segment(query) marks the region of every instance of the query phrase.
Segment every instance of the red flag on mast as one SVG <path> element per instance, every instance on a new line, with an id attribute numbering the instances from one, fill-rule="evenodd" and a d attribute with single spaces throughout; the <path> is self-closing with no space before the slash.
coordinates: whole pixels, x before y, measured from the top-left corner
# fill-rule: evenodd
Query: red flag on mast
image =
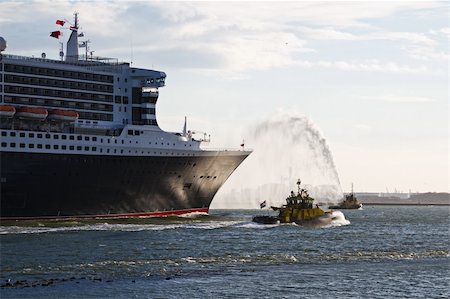
<path id="1" fill-rule="evenodd" d="M 66 21 L 60 20 L 56 20 L 56 24 L 59 25 L 64 26 L 65 22 Z"/>
<path id="2" fill-rule="evenodd" d="M 59 37 L 61 34 L 61 32 L 59 31 L 54 31 L 52 32 L 51 32 L 50 36 L 55 38 L 59 39 Z"/>

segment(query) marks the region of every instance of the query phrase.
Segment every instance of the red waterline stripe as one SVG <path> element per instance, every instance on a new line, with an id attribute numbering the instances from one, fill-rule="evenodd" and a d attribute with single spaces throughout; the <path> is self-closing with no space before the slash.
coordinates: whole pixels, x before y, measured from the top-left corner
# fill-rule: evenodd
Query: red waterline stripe
<path id="1" fill-rule="evenodd" d="M 0 217 L 0 221 L 3 220 L 39 220 L 46 219 L 50 220 L 71 219 L 84 219 L 107 218 L 133 218 L 156 217 L 165 217 L 175 215 L 180 215 L 192 213 L 208 213 L 209 208 L 193 208 L 195 209 L 178 210 L 155 212 L 132 213 L 114 214 L 109 214 L 87 215 L 59 216 L 49 216 L 27 217 Z"/>

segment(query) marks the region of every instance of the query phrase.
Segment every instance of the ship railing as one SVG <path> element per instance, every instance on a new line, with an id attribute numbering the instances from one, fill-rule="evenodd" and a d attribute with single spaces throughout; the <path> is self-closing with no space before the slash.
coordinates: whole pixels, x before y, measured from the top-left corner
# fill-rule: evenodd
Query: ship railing
<path id="1" fill-rule="evenodd" d="M 243 147 L 237 148 L 218 148 L 202 147 L 202 150 L 209 151 L 227 152 L 250 152 L 254 150 L 250 148 L 241 148 Z"/>
<path id="2" fill-rule="evenodd" d="M 104 67 L 106 71 L 117 71 L 121 70 L 122 66 L 128 66 L 128 63 L 120 62 L 115 58 L 92 57 L 88 56 L 88 60 L 84 55 L 80 55 L 76 57 L 79 60 L 71 61 L 65 61 L 43 58 L 32 57 L 24 56 L 9 54 L 2 54 L 2 58 L 17 60 L 32 61 L 42 62 L 56 64 L 61 64 L 70 65 L 81 66 L 85 67 L 89 69 L 91 68 L 97 70 L 101 67 Z"/>

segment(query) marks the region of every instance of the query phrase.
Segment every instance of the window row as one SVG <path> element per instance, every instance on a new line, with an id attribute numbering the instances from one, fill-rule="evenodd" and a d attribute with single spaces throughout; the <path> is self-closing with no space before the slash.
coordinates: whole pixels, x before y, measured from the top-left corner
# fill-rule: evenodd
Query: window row
<path id="1" fill-rule="evenodd" d="M 32 149 L 34 148 L 41 149 L 45 148 L 46 149 L 57 149 L 68 150 L 66 149 L 73 150 L 82 150 L 89 151 L 89 150 L 93 151 L 97 151 L 97 147 L 81 146 L 54 145 L 52 146 L 48 144 L 42 145 L 44 144 L 34 144 L 30 143 L 29 145 L 28 143 L 28 148 Z M 27 144 L 23 143 L 19 143 L 18 146 L 20 148 L 25 148 Z M 16 147 L 16 143 L 12 142 L 9 145 L 9 147 L 15 148 Z M 7 147 L 8 145 L 6 142 L 2 142 L 0 147 Z"/>
<path id="2" fill-rule="evenodd" d="M 141 111 L 142 114 L 150 114 L 154 115 L 155 113 L 155 108 L 142 108 Z"/>
<path id="3" fill-rule="evenodd" d="M 158 96 L 158 92 L 154 92 L 150 93 L 146 92 L 143 92 L 143 89 L 138 87 L 134 87 L 132 90 L 132 102 L 133 104 L 150 103 L 154 104 L 157 102 Z"/>
<path id="4" fill-rule="evenodd" d="M 6 74 L 5 77 L 5 83 L 14 83 L 32 85 L 47 86 L 52 87 L 72 89 L 77 89 L 93 91 L 100 92 L 104 92 L 113 93 L 113 85 L 100 84 L 96 83 L 91 83 L 72 81 L 61 80 L 45 78 L 31 77 L 14 75 L 10 75 Z"/>
<path id="5" fill-rule="evenodd" d="M 92 110 L 109 112 L 113 112 L 113 105 L 106 104 L 92 103 L 81 102 L 58 100 L 53 99 L 31 98 L 27 97 L 5 96 L 3 101 L 6 103 L 11 103 L 21 105 L 26 105 L 41 106 L 69 108 L 73 109 L 82 110 Z"/>
<path id="6" fill-rule="evenodd" d="M 29 87 L 18 86 L 8 85 L 4 85 L 4 93 L 11 93 L 31 95 L 46 96 L 56 97 L 61 98 L 67 98 L 84 100 L 95 101 L 109 102 L 113 102 L 113 95 L 97 94 L 71 91 L 54 89 L 50 89 Z"/>
<path id="7" fill-rule="evenodd" d="M 15 136 L 33 138 L 43 139 L 41 138 L 49 139 L 53 139 L 57 140 L 59 139 L 64 140 L 91 141 L 95 142 L 100 139 L 100 144 L 104 142 L 104 138 L 99 138 L 96 136 L 88 136 L 76 135 L 78 136 L 73 135 L 69 135 L 63 134 L 60 135 L 56 134 L 27 132 L 29 133 L 21 132 L 18 133 L 14 132 L 9 132 L 9 137 L 17 137 Z M 128 136 L 138 136 L 144 133 L 143 131 L 133 130 L 128 130 Z M 8 133 L 6 131 L 2 131 L 1 134 L 2 137 L 7 137 Z M 153 144 L 157 145 L 159 144 L 165 146 L 164 142 L 156 142 Z M 110 138 L 106 139 L 106 143 L 112 143 Z M 114 139 L 114 143 L 118 145 L 118 139 Z M 126 142 L 122 139 L 120 143 L 123 144 Z M 172 143 L 173 146 L 176 146 L 176 143 Z M 129 140 L 130 145 L 133 140 Z M 149 146 L 153 142 L 148 142 Z M 192 148 L 192 143 L 188 145 Z M 168 141 L 167 146 L 171 145 Z M 186 147 L 187 145 L 185 142 L 184 146 Z M 135 142 L 138 143 L 138 141 Z"/>
<path id="8" fill-rule="evenodd" d="M 79 115 L 79 119 L 99 120 L 102 121 L 113 121 L 113 116 L 112 114 L 98 113 L 88 112 L 78 111 Z"/>
<path id="9" fill-rule="evenodd" d="M 128 96 L 115 96 L 115 103 L 129 104 L 128 103 Z"/>
<path id="10" fill-rule="evenodd" d="M 40 149 L 69 150 L 74 151 L 72 150 L 80 151 L 84 150 L 85 151 L 90 151 L 97 152 L 97 147 L 95 146 L 89 147 L 91 146 L 84 146 L 64 145 L 60 145 L 40 144 L 35 144 L 31 143 L 27 145 L 29 149 L 33 149 L 35 148 Z M 112 149 L 106 148 L 108 149 L 99 148 L 100 153 L 106 152 L 107 153 L 121 153 L 121 154 L 125 153 L 134 154 L 151 154 L 151 151 L 133 150 L 116 149 Z M 20 143 L 16 144 L 15 142 L 10 142 L 9 147 L 14 148 L 18 147 L 19 148 L 26 148 L 27 146 L 25 143 Z M 8 143 L 6 142 L 1 142 L 1 147 L 8 147 Z M 200 176 L 200 178 L 210 178 L 210 176 Z M 185 153 L 181 153 L 181 156 L 188 155 L 190 154 Z M 174 152 L 169 153 L 174 157 L 175 153 Z M 154 151 L 153 154 L 158 154 L 158 152 Z M 164 152 L 159 152 L 160 156 Z M 180 153 L 177 153 L 179 157 Z M 212 177 L 215 178 L 217 177 Z"/>
<path id="11" fill-rule="evenodd" d="M 70 140 L 83 140 L 83 136 L 81 135 L 76 136 L 74 135 L 68 135 L 62 134 L 62 135 L 46 133 L 41 133 L 27 132 L 29 133 L 21 132 L 18 133 L 13 131 L 8 133 L 10 137 L 15 137 L 17 137 L 15 136 L 34 138 L 34 137 L 41 138 L 51 139 L 51 138 L 55 139 Z M 2 137 L 7 137 L 8 135 L 6 131 L 2 131 L 1 134 Z M 86 141 L 90 141 L 92 137 L 88 136 L 84 136 L 84 140 Z M 97 141 L 97 137 L 93 135 L 92 140 L 93 141 Z M 101 139 L 102 141 L 103 143 L 103 139 Z"/>
<path id="12" fill-rule="evenodd" d="M 145 125 L 152 125 L 157 126 L 158 124 L 156 120 L 157 119 L 145 119 L 141 121 L 140 124 Z M 134 124 L 134 121 L 133 122 Z"/>
<path id="13" fill-rule="evenodd" d="M 100 139 L 100 143 L 104 143 L 104 139 L 96 136 L 68 135 L 64 134 L 58 135 L 60 134 L 41 133 L 27 132 L 29 133 L 21 132 L 18 133 L 13 131 L 8 133 L 10 137 L 15 137 L 17 136 L 22 137 L 35 138 L 35 137 L 39 139 L 45 138 L 46 139 L 53 139 L 57 140 L 59 139 L 64 140 L 91 141 L 95 142 Z M 2 131 L 1 134 L 2 137 L 7 137 L 8 135 L 7 131 Z M 111 143 L 111 139 L 107 138 L 105 143 Z M 119 140 L 115 139 L 114 138 L 114 143 L 117 144 Z M 120 144 L 124 144 L 124 140 L 122 139 Z"/>
<path id="14" fill-rule="evenodd" d="M 5 64 L 4 68 L 5 72 L 12 72 L 30 74 L 46 76 L 54 77 L 69 78 L 81 80 L 96 81 L 100 82 L 113 83 L 113 76 L 101 74 L 80 72 L 66 70 L 47 68 L 36 67 L 19 65 L 11 64 Z"/>

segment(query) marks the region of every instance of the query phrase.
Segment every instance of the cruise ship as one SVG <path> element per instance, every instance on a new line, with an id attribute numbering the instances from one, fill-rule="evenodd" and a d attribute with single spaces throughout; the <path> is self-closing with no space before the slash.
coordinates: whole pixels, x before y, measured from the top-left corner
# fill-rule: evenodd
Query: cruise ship
<path id="1" fill-rule="evenodd" d="M 209 141 L 208 135 L 198 136 L 186 128 L 186 118 L 183 129 L 178 132 L 165 132 L 158 125 L 155 111 L 160 88 L 165 85 L 166 73 L 159 71 L 132 67 L 129 63 L 121 63 L 114 59 L 95 57 L 87 51 L 83 56 L 78 53 L 80 45 L 86 47 L 86 42 L 79 42 L 78 38 L 84 35 L 79 31 L 78 14 L 74 14 L 74 21 L 69 28 L 70 36 L 66 45 L 66 53 L 61 49 L 61 60 L 47 59 L 44 53 L 38 58 L 6 54 L 6 41 L 0 37 L 0 172 L 1 178 L 0 219 L 7 219 L 114 218 L 163 216 L 193 213 L 208 213 L 210 204 L 215 194 L 233 172 L 252 151 L 243 148 L 216 150 L 206 148 Z M 49 35 L 58 38 L 60 30 Z M 67 21 L 56 21 L 63 27 Z"/>

